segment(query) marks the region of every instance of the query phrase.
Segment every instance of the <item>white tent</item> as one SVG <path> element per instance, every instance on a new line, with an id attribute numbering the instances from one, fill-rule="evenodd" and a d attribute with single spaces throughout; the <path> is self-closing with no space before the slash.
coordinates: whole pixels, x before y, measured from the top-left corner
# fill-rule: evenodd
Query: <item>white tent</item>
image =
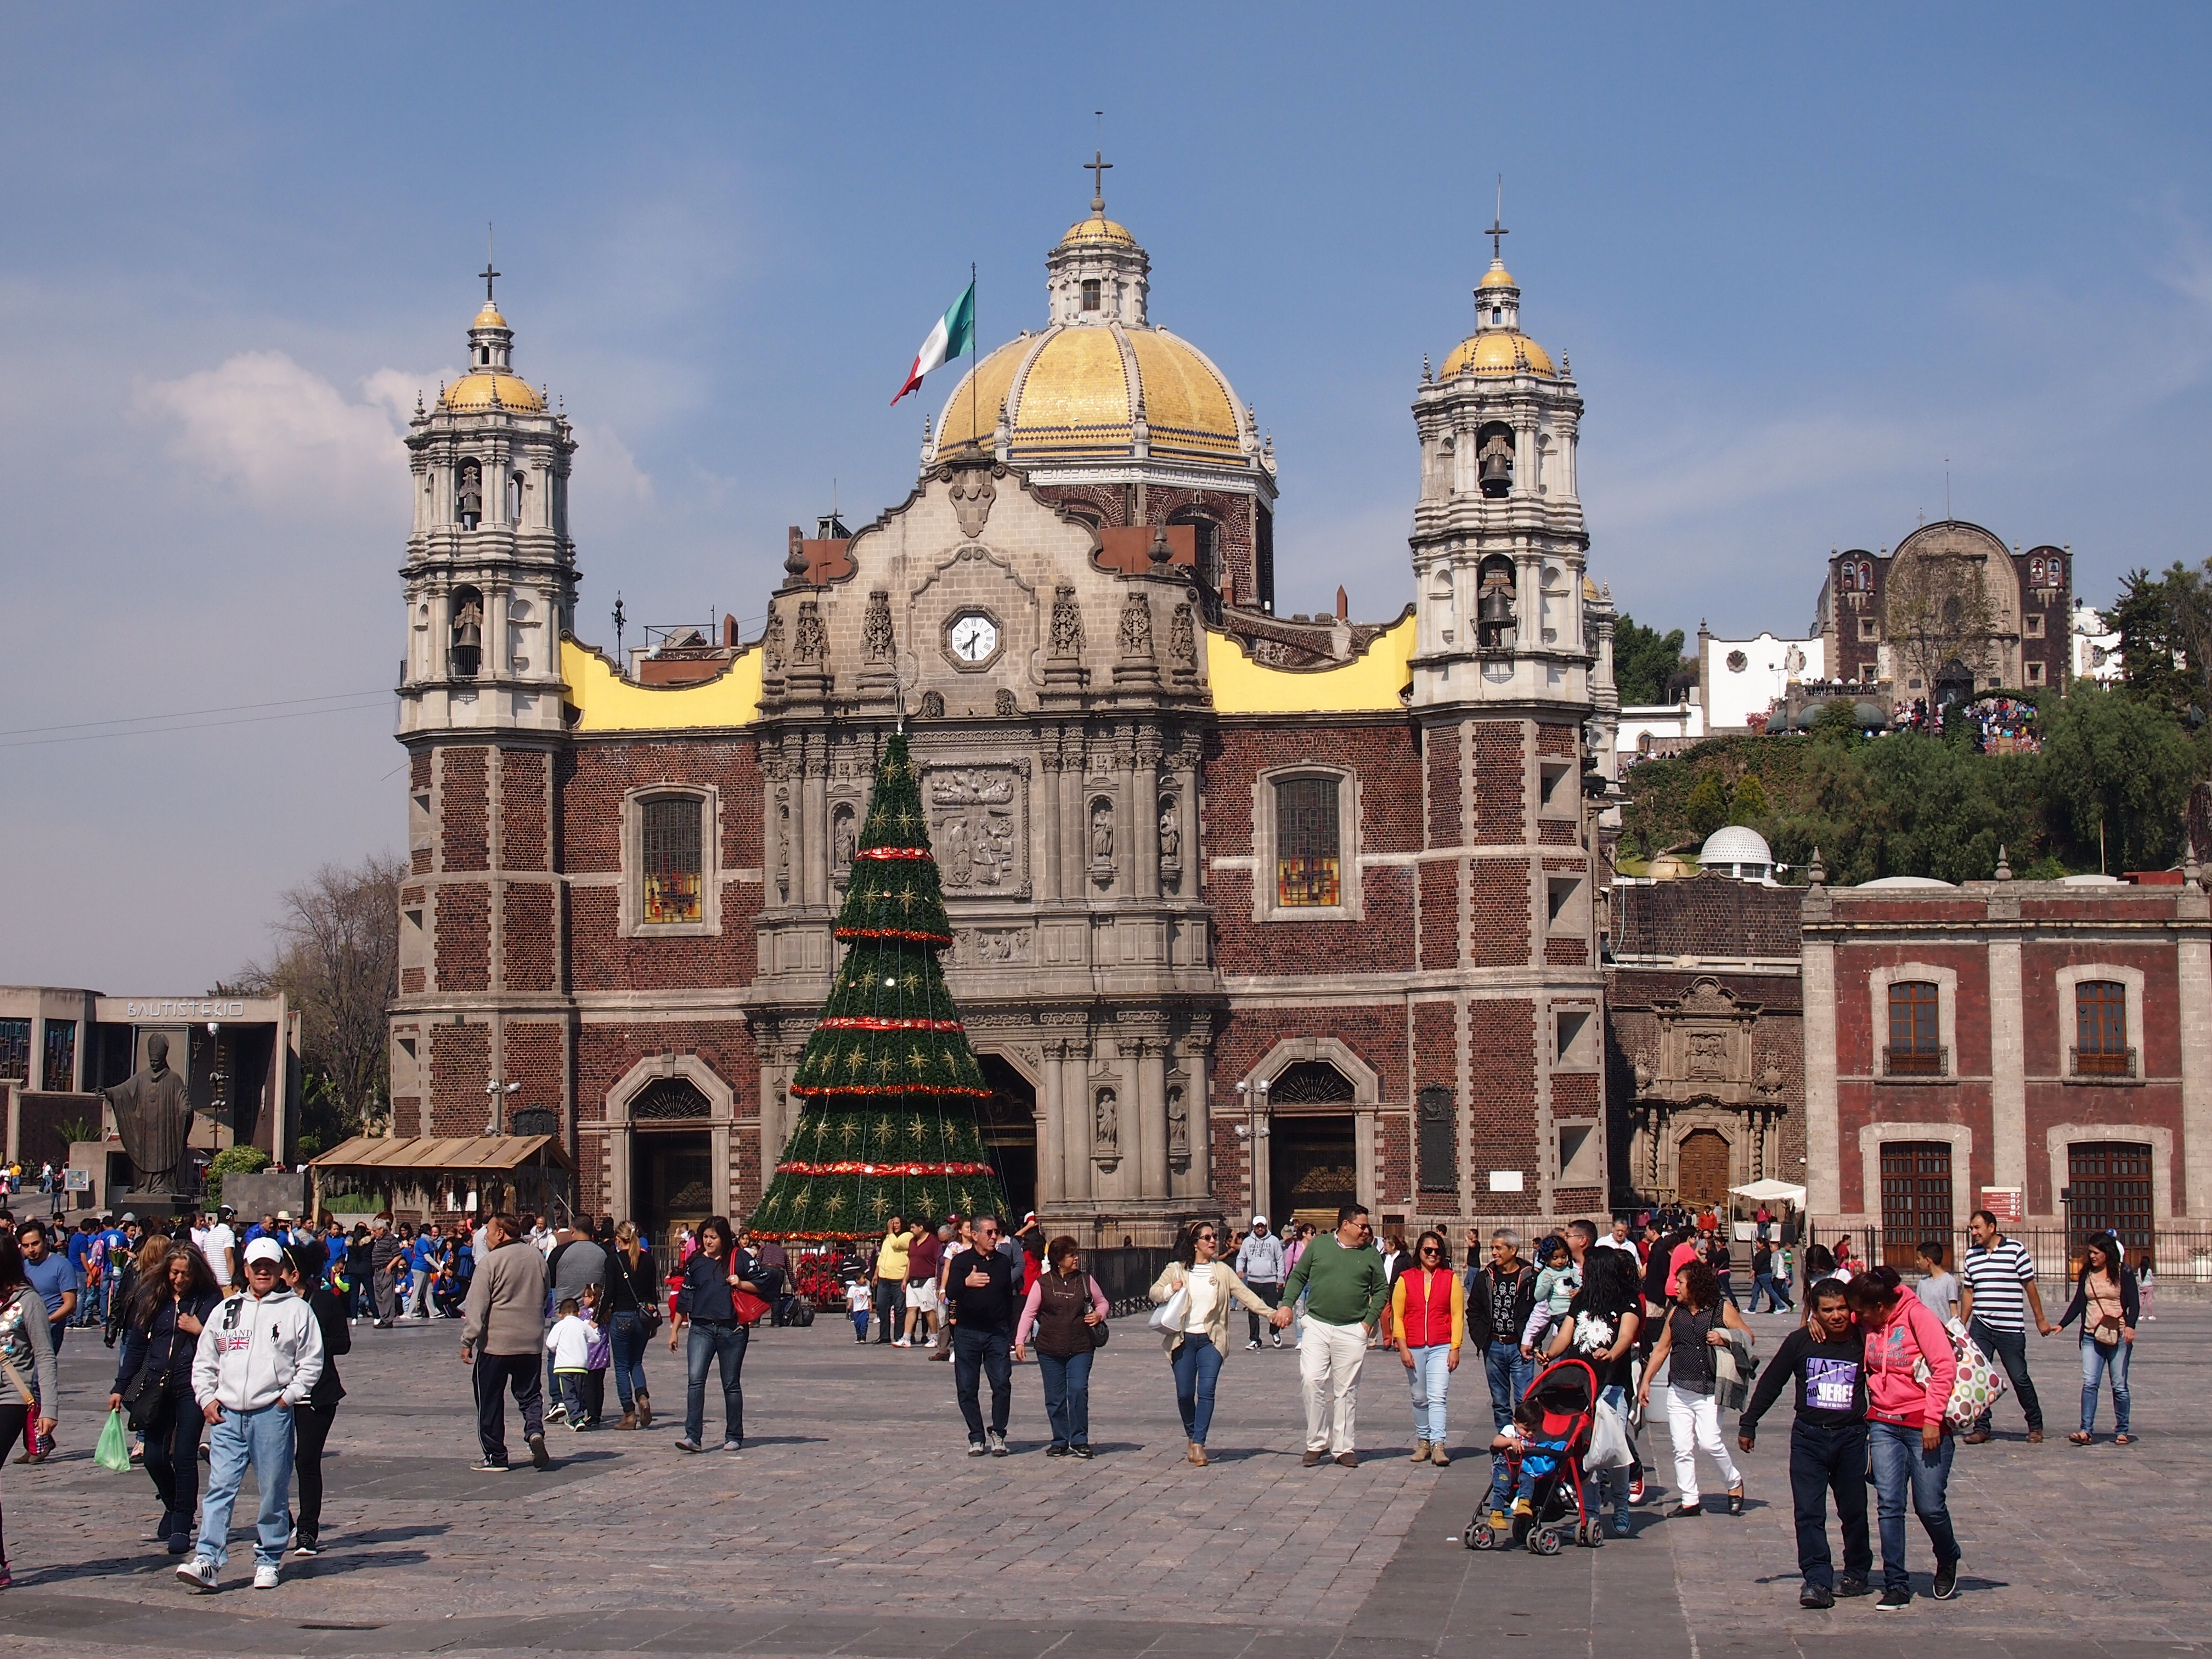
<path id="1" fill-rule="evenodd" d="M 1731 1194 L 1757 1201 L 1784 1201 L 1801 1209 L 1806 1204 L 1807 1188 L 1772 1179 L 1763 1180 L 1730 1188 Z"/>

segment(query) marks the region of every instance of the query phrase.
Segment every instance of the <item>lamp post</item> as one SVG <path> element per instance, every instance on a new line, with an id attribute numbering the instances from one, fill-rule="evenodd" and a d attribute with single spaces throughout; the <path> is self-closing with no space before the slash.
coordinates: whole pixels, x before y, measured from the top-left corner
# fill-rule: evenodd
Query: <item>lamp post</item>
<path id="1" fill-rule="evenodd" d="M 1235 1133 L 1248 1146 L 1248 1213 L 1261 1212 L 1257 1193 L 1257 1174 L 1261 1141 L 1271 1134 L 1271 1127 L 1267 1119 L 1267 1099 L 1271 1081 L 1264 1079 L 1239 1081 L 1236 1086 L 1245 1111 L 1245 1121 L 1237 1126 Z"/>

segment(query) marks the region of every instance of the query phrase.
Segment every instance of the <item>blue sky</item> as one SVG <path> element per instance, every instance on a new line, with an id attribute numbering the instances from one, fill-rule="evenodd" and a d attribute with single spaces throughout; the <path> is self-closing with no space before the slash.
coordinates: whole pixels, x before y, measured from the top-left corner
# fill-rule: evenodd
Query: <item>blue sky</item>
<path id="1" fill-rule="evenodd" d="M 840 501 L 861 520 L 903 497 L 939 386 L 886 408 L 915 343 L 977 263 L 986 343 L 1041 322 L 1042 253 L 1087 203 L 1094 108 L 1104 108 L 1109 206 L 1152 252 L 1154 319 L 1202 344 L 1257 410 L 1281 460 L 1279 608 L 1322 608 L 1343 582 L 1358 617 L 1392 615 L 1411 594 L 1404 541 L 1416 476 L 1408 407 L 1424 351 L 1440 358 L 1467 329 L 1498 173 L 1527 328 L 1572 364 L 1588 404 L 1580 461 L 1596 574 L 1640 621 L 1727 632 L 1803 628 L 1831 546 L 1889 544 L 1951 502 L 2009 541 L 2072 544 L 2081 592 L 2101 601 L 2126 568 L 2203 557 L 2212 413 L 2212 189 L 2206 12 L 2185 8 L 1307 8 L 52 7 L 0 8 L 0 563 L 10 597 L 0 611 L 0 980 L 192 991 L 261 951 L 279 890 L 315 867 L 401 840 L 400 752 L 389 736 L 406 497 L 398 420 L 459 363 L 490 218 L 521 371 L 562 396 L 584 438 L 574 487 L 586 636 L 604 640 L 615 592 L 639 623 L 760 614 L 788 526 Z M 117 738 L 41 729 L 164 711 L 178 729 Z"/>

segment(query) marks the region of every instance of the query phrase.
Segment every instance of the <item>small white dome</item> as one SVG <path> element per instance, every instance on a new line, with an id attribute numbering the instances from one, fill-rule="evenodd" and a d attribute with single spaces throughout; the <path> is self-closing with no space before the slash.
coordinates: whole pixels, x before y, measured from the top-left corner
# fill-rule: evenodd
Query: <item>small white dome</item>
<path id="1" fill-rule="evenodd" d="M 1870 880 L 1858 884 L 1862 890 L 1914 889 L 1951 889 L 1956 884 L 1937 878 L 1911 876 L 1895 876 Z"/>
<path id="2" fill-rule="evenodd" d="M 1729 824 L 1717 830 L 1704 844 L 1699 855 L 1701 866 L 1709 871 L 1725 866 L 1755 865 L 1760 866 L 1758 873 L 1763 876 L 1772 861 L 1771 852 L 1762 836 L 1747 827 Z"/>

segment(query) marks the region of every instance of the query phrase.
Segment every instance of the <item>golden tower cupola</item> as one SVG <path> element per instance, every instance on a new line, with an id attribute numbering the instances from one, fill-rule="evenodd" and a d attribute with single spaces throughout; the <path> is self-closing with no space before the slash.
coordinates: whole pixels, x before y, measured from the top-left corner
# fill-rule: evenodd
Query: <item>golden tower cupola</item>
<path id="1" fill-rule="evenodd" d="M 545 404 L 540 394 L 512 372 L 513 331 L 489 295 L 489 279 L 487 299 L 470 326 L 470 371 L 444 392 L 441 406 L 457 411 L 473 411 L 500 408 L 532 413 L 543 412 Z"/>

